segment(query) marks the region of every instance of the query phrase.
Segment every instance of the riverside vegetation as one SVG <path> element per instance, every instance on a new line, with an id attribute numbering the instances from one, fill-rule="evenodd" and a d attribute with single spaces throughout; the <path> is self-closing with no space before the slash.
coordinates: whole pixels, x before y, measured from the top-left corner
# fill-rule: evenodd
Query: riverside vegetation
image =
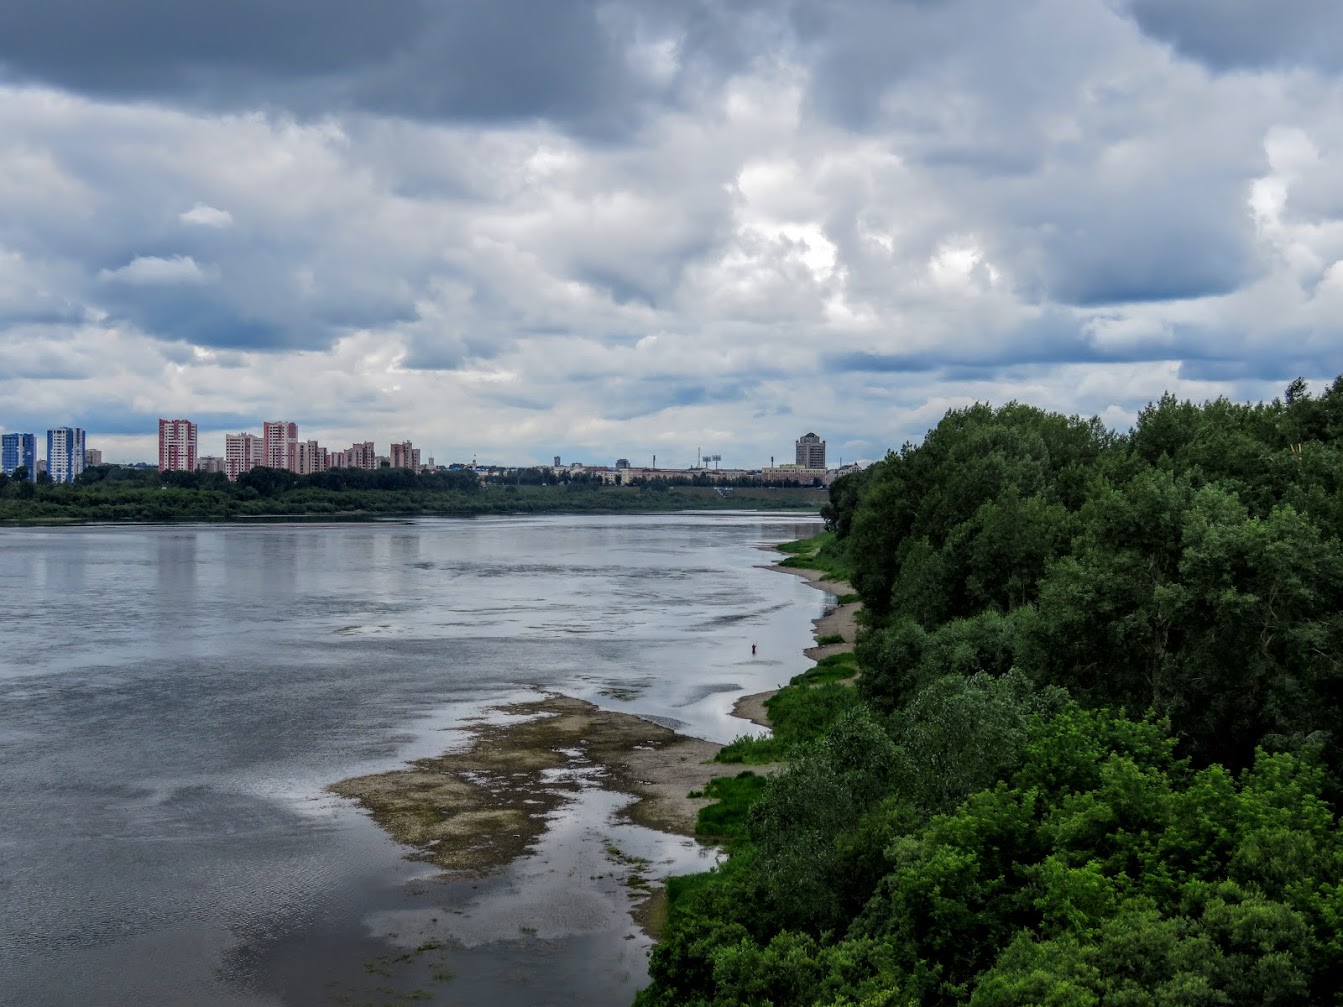
<path id="1" fill-rule="evenodd" d="M 418 473 L 405 469 L 338 469 L 302 476 L 282 470 L 256 468 L 231 483 L 222 473 L 169 472 L 104 465 L 88 468 L 71 485 L 0 476 L 0 523 L 54 524 L 67 522 L 210 521 L 273 517 L 322 519 L 417 515 L 466 516 L 492 514 L 659 511 L 692 509 L 818 509 L 826 498 L 823 490 L 799 487 L 736 486 L 725 496 L 705 476 L 679 477 L 628 486 L 609 485 L 584 473 L 565 473 L 557 480 L 545 469 L 524 470 L 498 480 L 482 480 L 472 471 L 458 470 Z"/>
<path id="2" fill-rule="evenodd" d="M 864 606 L 855 667 L 819 667 L 772 699 L 775 738 L 730 745 L 719 758 L 747 765 L 789 755 L 788 767 L 767 778 L 743 773 L 709 789 L 726 800 L 705 811 L 704 830 L 728 838 L 730 859 L 710 873 L 672 879 L 670 917 L 637 1004 L 653 1005 L 929 1005 L 1103 1007 L 1338 1004 L 1343 986 L 1343 845 L 1338 826 L 1343 747 L 1343 378 L 1316 397 L 1299 380 L 1272 404 L 1192 403 L 1166 397 L 1144 410 L 1130 434 L 1018 404 L 951 411 L 923 441 L 831 486 L 826 537 L 798 546 L 790 562 L 847 578 Z"/>

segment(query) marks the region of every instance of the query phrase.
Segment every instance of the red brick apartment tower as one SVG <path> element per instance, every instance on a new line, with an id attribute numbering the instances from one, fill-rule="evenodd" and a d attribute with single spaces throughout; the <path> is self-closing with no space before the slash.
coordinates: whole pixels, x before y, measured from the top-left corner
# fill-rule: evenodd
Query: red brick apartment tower
<path id="1" fill-rule="evenodd" d="M 297 423 L 282 421 L 265 421 L 263 425 L 263 455 L 262 464 L 269 468 L 297 471 Z"/>
<path id="2" fill-rule="evenodd" d="M 159 471 L 195 471 L 197 463 L 197 425 L 186 419 L 165 419 L 159 418 Z"/>

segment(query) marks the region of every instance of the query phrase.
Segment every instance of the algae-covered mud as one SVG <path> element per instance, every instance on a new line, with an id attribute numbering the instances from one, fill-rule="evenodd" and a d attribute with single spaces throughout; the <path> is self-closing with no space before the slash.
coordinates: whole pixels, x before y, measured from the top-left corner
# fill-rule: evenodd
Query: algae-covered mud
<path id="1" fill-rule="evenodd" d="M 343 780 L 329 790 L 357 802 L 380 827 L 411 850 L 407 858 L 444 872 L 418 885 L 419 905 L 377 914 L 370 922 L 395 949 L 366 963 L 377 981 L 349 980 L 332 988 L 342 1002 L 401 1002 L 393 998 L 419 994 L 433 1001 L 440 983 L 448 1002 L 496 1002 L 478 986 L 479 976 L 458 976 L 456 962 L 515 954 L 533 964 L 510 973 L 514 1003 L 627 1002 L 642 982 L 647 953 L 665 918 L 665 877 L 703 870 L 717 860 L 717 851 L 690 838 L 698 809 L 708 800 L 688 797 L 725 769 L 709 762 L 721 745 L 683 736 L 641 717 L 610 711 L 571 697 L 550 695 L 491 706 L 459 724 L 460 743 L 442 755 L 415 759 L 400 769 Z M 560 981 L 535 964 L 539 957 L 556 965 L 583 955 L 607 965 Z"/>
<path id="2" fill-rule="evenodd" d="M 507 864 L 535 845 L 556 810 L 591 781 L 637 797 L 621 814 L 643 825 L 689 835 L 693 833 L 695 812 L 707 801 L 686 796 L 723 770 L 708 764 L 720 745 L 678 735 L 672 730 L 634 715 L 603 710 L 587 702 L 562 695 L 498 707 L 468 723 L 468 744 L 441 756 L 417 759 L 402 769 L 345 780 L 330 787 L 334 793 L 357 800 L 397 841 L 415 848 L 414 857 L 451 871 L 484 871 Z"/>

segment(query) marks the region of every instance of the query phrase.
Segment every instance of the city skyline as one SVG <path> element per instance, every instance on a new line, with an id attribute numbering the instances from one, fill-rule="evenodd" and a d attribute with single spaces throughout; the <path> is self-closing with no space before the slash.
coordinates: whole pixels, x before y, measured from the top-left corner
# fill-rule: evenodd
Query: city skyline
<path id="1" fill-rule="evenodd" d="M 242 428 L 254 416 L 296 415 L 321 443 L 351 443 L 372 430 L 411 430 L 441 458 L 655 453 L 687 465 L 697 445 L 763 459 L 808 427 L 824 428 L 832 456 L 873 459 L 926 432 L 951 406 L 1020 399 L 1124 428 L 1166 390 L 1184 399 L 1271 400 L 1294 377 L 1331 381 L 1343 348 L 1343 118 L 1339 18 L 1327 4 L 1173 6 L 1160 0 L 953 0 L 940 4 L 858 0 L 651 5 L 640 0 L 542 5 L 401 4 L 325 17 L 300 2 L 285 18 L 239 9 L 236 31 L 217 33 L 187 4 L 164 31 L 152 4 L 104 10 L 93 20 L 76 0 L 53 0 L 28 20 L 0 11 L 0 331 L 9 431 L 55 423 L 90 430 L 110 459 L 153 459 L 155 418 L 194 414 L 203 438 Z M 102 45 L 68 29 L 97 23 Z M 301 48 L 311 62 L 279 58 Z"/>
<path id="2" fill-rule="evenodd" d="M 312 466 L 299 463 L 304 447 L 321 446 L 326 452 L 348 456 L 329 467 L 377 467 L 372 461 L 379 458 L 414 460 L 409 467 L 420 468 L 421 460 L 436 458 L 432 451 L 414 446 L 412 440 L 389 441 L 387 453 L 377 451 L 376 441 L 353 439 L 351 448 L 341 449 L 322 444 L 319 438 L 299 437 L 299 423 L 285 420 L 256 420 L 253 425 L 262 432 L 235 431 L 200 433 L 200 426 L 188 417 L 161 417 L 156 420 L 158 432 L 153 451 L 142 457 L 107 457 L 105 463 L 125 465 L 153 464 L 156 458 L 160 469 L 183 469 L 183 465 L 169 460 L 177 457 L 176 451 L 191 461 L 185 470 L 196 470 L 198 461 L 212 458 L 231 479 L 257 465 L 291 469 L 299 472 L 320 471 L 329 465 Z M 689 460 L 690 450 L 686 449 L 687 459 L 683 465 L 674 457 L 658 467 L 656 452 L 649 454 L 647 465 L 636 452 L 633 463 L 626 456 L 631 452 L 607 451 L 609 460 L 593 452 L 579 452 L 580 457 L 570 454 L 566 466 L 575 461 L 588 467 L 614 467 L 618 461 L 639 468 L 661 468 L 669 470 L 691 470 L 709 466 L 702 458 L 716 457 L 715 468 L 724 456 L 720 453 L 711 457 L 696 446 L 693 462 Z M 819 450 L 820 467 L 825 468 L 826 456 L 825 442 L 809 431 L 796 441 L 795 464 L 804 466 L 804 442 L 813 437 L 811 451 Z M 546 467 L 545 459 L 491 459 L 487 464 L 511 467 Z M 762 459 L 742 460 L 729 455 L 727 468 L 757 470 L 767 465 Z M 265 440 L 268 427 L 274 438 L 285 437 L 285 443 L 272 449 L 266 447 Z M 0 433 L 6 440 L 23 435 L 37 436 L 31 432 L 12 431 Z M 466 456 L 439 460 L 443 464 L 466 464 Z M 104 464 L 104 450 L 100 447 L 92 451 L 98 460 L 88 464 Z M 768 465 L 772 467 L 783 452 L 770 452 Z M 219 454 L 207 449 L 215 442 L 222 442 Z M 165 445 L 164 430 L 169 431 L 170 441 Z M 560 467 L 561 451 L 552 467 Z M 45 461 L 39 442 L 37 455 Z M 104 443 L 95 433 L 94 443 Z M 79 428 L 87 441 L 88 432 Z M 478 454 L 471 452 L 473 464 Z"/>
<path id="3" fill-rule="evenodd" d="M 300 439 L 298 422 L 284 420 L 260 421 L 261 435 L 246 431 L 223 434 L 223 453 L 216 455 L 200 448 L 199 425 L 187 417 L 157 419 L 157 466 L 159 470 L 221 472 L 232 480 L 256 466 L 285 469 L 304 475 L 332 468 L 376 468 L 385 461 L 392 468 L 431 468 L 439 463 L 411 440 L 390 441 L 386 455 L 378 451 L 374 440 L 355 441 L 350 448 L 340 449 L 323 445 L 315 438 Z M 758 461 L 721 466 L 722 454 L 705 454 L 698 447 L 694 464 L 658 464 L 655 453 L 647 464 L 624 457 L 563 460 L 563 454 L 553 455 L 553 465 L 533 461 L 497 460 L 484 463 L 491 467 L 532 467 L 688 471 L 712 468 L 716 470 L 781 472 L 792 468 L 827 471 L 826 442 L 811 431 L 796 439 L 794 462 L 779 462 L 771 454 L 768 465 Z M 42 456 L 40 439 L 33 433 L 10 432 L 0 435 L 0 469 L 7 475 L 31 457 L 30 478 L 47 471 L 54 436 L 64 446 L 66 428 L 49 428 L 46 432 L 47 456 Z M 102 448 L 87 448 L 87 432 L 77 427 L 70 434 L 78 437 L 79 463 L 68 462 L 59 470 L 69 482 L 87 466 L 104 463 Z M 141 465 L 154 464 L 143 459 L 109 459 L 108 464 Z M 454 459 L 441 464 L 466 464 L 465 459 Z M 478 465 L 474 454 L 470 465 Z"/>

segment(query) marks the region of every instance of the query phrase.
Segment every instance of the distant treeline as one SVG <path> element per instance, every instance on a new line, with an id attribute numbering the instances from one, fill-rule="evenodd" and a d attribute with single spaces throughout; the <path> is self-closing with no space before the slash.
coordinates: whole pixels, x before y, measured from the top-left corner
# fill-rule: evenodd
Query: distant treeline
<path id="1" fill-rule="evenodd" d="M 1272 404 L 1185 403 L 1168 396 L 1144 410 L 1131 433 L 1017 404 L 952 410 L 926 438 L 833 485 L 824 514 L 834 537 L 820 552 L 831 571 L 846 574 L 864 604 L 855 700 L 795 748 L 789 767 L 761 786 L 721 869 L 675 882 L 669 929 L 654 952 L 642 1005 L 931 1005 L 1101 1007 L 1336 1004 L 1343 985 L 1343 841 L 1338 828 L 1343 712 L 1343 378 L 1316 397 L 1299 380 Z M 832 707 L 832 685 L 814 689 Z"/>
<path id="2" fill-rule="evenodd" d="M 557 511 L 607 511 L 771 507 L 818 509 L 823 493 L 742 489 L 725 496 L 696 484 L 675 485 L 659 481 L 642 488 L 605 486 L 600 478 L 576 471 L 547 481 L 529 476 L 544 470 L 522 470 L 506 478 L 482 479 L 470 470 L 428 471 L 421 473 L 406 469 L 333 469 L 309 475 L 258 467 L 230 482 L 222 473 L 160 472 L 154 469 L 101 465 L 88 468 L 71 484 L 0 476 L 0 522 L 49 523 L 88 521 L 206 521 L 275 516 L 342 517 L 421 514 L 450 516 Z"/>
<path id="3" fill-rule="evenodd" d="M 685 474 L 670 474 L 660 473 L 654 477 L 617 472 L 616 477 L 622 486 L 647 487 L 657 490 L 675 487 L 760 487 L 765 485 L 787 488 L 821 488 L 820 478 L 803 481 L 796 479 L 772 480 L 769 484 L 765 484 L 759 475 L 744 474 L 726 479 L 709 470 L 695 470 Z M 557 482 L 570 483 L 606 482 L 602 475 L 579 470 L 553 469 L 546 467 L 532 467 L 513 470 L 506 475 L 485 476 L 486 481 L 524 485 L 549 485 Z"/>

